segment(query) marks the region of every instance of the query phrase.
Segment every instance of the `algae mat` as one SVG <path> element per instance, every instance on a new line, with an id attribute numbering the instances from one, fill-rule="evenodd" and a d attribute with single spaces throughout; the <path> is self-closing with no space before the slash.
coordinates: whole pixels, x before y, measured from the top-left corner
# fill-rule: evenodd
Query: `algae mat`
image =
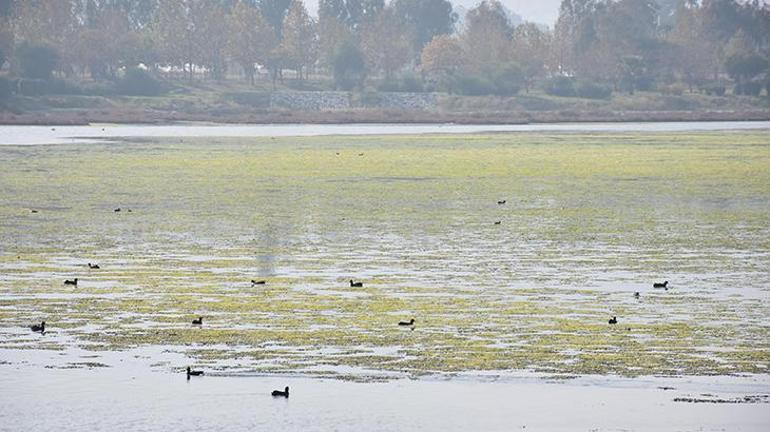
<path id="1" fill-rule="evenodd" d="M 768 373 L 770 358 L 770 131 L 664 134 L 507 134 L 227 139 L 151 139 L 92 144 L 0 148 L 0 348 L 91 351 L 72 360 L 74 364 L 99 364 L 100 352 L 159 347 L 191 357 L 194 363 L 222 373 L 287 373 L 361 380 L 454 373 L 531 373 L 565 377 L 584 374 L 673 375 Z M 28 325 L 45 320 L 48 330 L 44 335 L 29 332 Z M 670 280 L 669 290 L 652 289 L 652 282 Z M 415 318 L 415 327 L 397 326 L 397 322 Z M 63 285 L 64 280 L 78 277 L 77 287 Z M 350 287 L 349 279 L 364 281 L 363 287 Z M 266 285 L 251 286 L 251 279 L 266 279 Z M 174 369 L 183 365 L 159 363 L 158 368 Z M 608 325 L 610 316 L 618 316 L 618 325 Z M 202 315 L 202 327 L 189 324 Z"/>

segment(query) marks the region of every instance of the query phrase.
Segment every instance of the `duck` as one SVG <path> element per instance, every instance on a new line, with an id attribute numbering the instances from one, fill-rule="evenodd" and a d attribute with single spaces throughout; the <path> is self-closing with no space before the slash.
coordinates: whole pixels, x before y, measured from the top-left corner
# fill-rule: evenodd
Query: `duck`
<path id="1" fill-rule="evenodd" d="M 37 332 L 44 333 L 45 329 L 45 321 L 42 321 L 40 325 L 35 324 L 30 327 L 33 332 Z"/>
<path id="2" fill-rule="evenodd" d="M 74 278 L 73 280 L 66 280 L 64 281 L 64 285 L 70 285 L 77 286 L 78 284 L 78 278 Z"/>
<path id="3" fill-rule="evenodd" d="M 501 205 L 506 204 L 507 200 L 498 200 L 497 203 L 499 205 Z"/>
<path id="4" fill-rule="evenodd" d="M 496 221 L 495 220 L 494 225 L 501 225 L 501 221 Z"/>
<path id="5" fill-rule="evenodd" d="M 197 319 L 193 319 L 192 322 L 193 325 L 202 325 L 203 321 L 202 317 L 198 317 Z"/>
<path id="6" fill-rule="evenodd" d="M 363 282 L 354 282 L 352 279 L 348 282 L 350 283 L 350 287 L 363 287 Z"/>
<path id="7" fill-rule="evenodd" d="M 114 209 L 114 212 L 120 212 L 121 210 L 121 208 L 118 208 Z"/>
<path id="8" fill-rule="evenodd" d="M 611 319 L 609 319 L 608 323 L 612 325 L 617 324 L 617 319 L 614 315 Z"/>
<path id="9" fill-rule="evenodd" d="M 666 281 L 662 283 L 653 283 L 653 288 L 661 288 L 668 289 L 667 285 L 670 282 Z"/>
<path id="10" fill-rule="evenodd" d="M 88 263 L 89 270 L 90 269 L 100 269 L 100 266 L 97 264 Z"/>
<path id="11" fill-rule="evenodd" d="M 33 209 L 32 208 L 31 213 L 36 214 L 34 213 L 38 213 L 38 210 Z"/>
<path id="12" fill-rule="evenodd" d="M 192 369 L 188 366 L 186 371 L 187 375 L 187 379 L 189 380 L 191 376 L 200 376 L 204 375 L 204 372 L 202 371 L 190 370 Z"/>
<path id="13" fill-rule="evenodd" d="M 636 298 L 640 298 L 640 292 L 636 291 L 638 292 L 635 292 L 633 296 Z"/>
<path id="14" fill-rule="evenodd" d="M 284 390 L 285 391 L 276 390 L 272 391 L 271 395 L 274 397 L 283 397 L 288 398 L 289 396 L 289 388 L 287 385 Z"/>
<path id="15" fill-rule="evenodd" d="M 257 285 L 265 285 L 266 283 L 266 281 L 264 280 L 253 280 L 253 279 L 251 280 L 252 286 Z"/>
<path id="16" fill-rule="evenodd" d="M 413 318 L 409 320 L 411 321 L 401 321 L 397 324 L 400 326 L 413 326 L 415 322 L 415 319 Z"/>

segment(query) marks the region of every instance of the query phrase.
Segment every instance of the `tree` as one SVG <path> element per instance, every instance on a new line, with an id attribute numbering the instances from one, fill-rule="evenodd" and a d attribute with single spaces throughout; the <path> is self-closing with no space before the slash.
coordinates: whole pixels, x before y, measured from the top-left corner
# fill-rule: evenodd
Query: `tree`
<path id="1" fill-rule="evenodd" d="M 488 66 L 509 60 L 511 52 L 511 39 L 513 28 L 501 3 L 496 0 L 484 0 L 475 8 L 470 10 L 466 16 L 466 25 L 461 38 L 468 65 L 477 71 Z"/>
<path id="2" fill-rule="evenodd" d="M 335 18 L 341 23 L 347 26 L 352 31 L 357 32 L 364 25 L 374 20 L 384 8 L 384 0 L 321 0 L 319 3 L 319 19 L 326 18 Z"/>
<path id="3" fill-rule="evenodd" d="M 283 24 L 283 40 L 281 46 L 286 64 L 293 68 L 297 71 L 298 78 L 302 80 L 303 72 L 303 68 L 312 65 L 318 59 L 318 39 L 315 21 L 311 19 L 303 3 L 299 0 L 294 0 L 290 7 Z"/>
<path id="4" fill-rule="evenodd" d="M 58 54 L 53 47 L 45 45 L 34 45 L 25 43 L 18 48 L 17 53 L 19 61 L 22 75 L 26 77 L 38 79 L 50 79 L 53 71 L 56 68 L 59 58 Z"/>
<path id="5" fill-rule="evenodd" d="M 448 35 L 438 35 L 422 50 L 421 57 L 420 68 L 424 75 L 441 86 L 445 88 L 450 84 L 456 74 L 463 65 L 463 51 L 458 41 L 454 38 Z"/>
<path id="6" fill-rule="evenodd" d="M 13 33 L 11 30 L 11 26 L 8 18 L 0 16 L 0 69 L 2 69 L 4 64 L 6 60 L 11 54 L 13 46 Z"/>
<path id="7" fill-rule="evenodd" d="M 336 17 L 319 13 L 318 31 L 319 37 L 319 56 L 322 64 L 326 67 L 331 68 L 333 58 L 336 51 L 337 47 L 347 40 L 353 40 L 354 38 L 351 30 Z"/>
<path id="8" fill-rule="evenodd" d="M 768 59 L 757 53 L 755 48 L 747 33 L 742 30 L 738 30 L 730 40 L 725 50 L 726 55 L 725 66 L 725 70 L 736 83 L 736 94 L 751 94 L 755 92 L 748 91 L 747 85 L 757 76 L 767 70 L 768 66 Z"/>
<path id="9" fill-rule="evenodd" d="M 536 78 L 544 76 L 549 54 L 551 51 L 551 35 L 541 30 L 537 25 L 530 23 L 524 23 L 514 30 L 511 56 L 514 62 L 520 66 L 525 88 L 528 92 Z"/>
<path id="10" fill-rule="evenodd" d="M 688 2 L 682 4 L 677 10 L 672 30 L 667 34 L 667 39 L 671 44 L 668 61 L 688 85 L 691 92 L 694 85 L 707 79 L 718 63 L 716 56 L 716 49 L 709 36 L 699 6 L 694 3 Z"/>
<path id="11" fill-rule="evenodd" d="M 355 87 L 361 87 L 366 77 L 366 67 L 364 57 L 360 50 L 352 40 L 344 40 L 336 49 L 332 61 L 332 65 L 334 80 L 336 87 L 345 90 L 349 90 Z"/>
<path id="12" fill-rule="evenodd" d="M 413 37 L 413 47 L 416 53 L 421 52 L 423 47 L 437 35 L 448 34 L 452 33 L 454 29 L 454 25 L 458 18 L 457 14 L 453 11 L 451 2 L 445 0 L 394 0 L 392 4 L 396 14 L 403 23 L 410 27 Z"/>
<path id="13" fill-rule="evenodd" d="M 247 80 L 253 85 L 255 81 L 256 63 L 266 63 L 269 54 L 277 45 L 274 30 L 255 7 L 245 0 L 240 0 L 225 19 L 228 25 L 228 51 L 230 55 L 241 67 Z"/>
<path id="14" fill-rule="evenodd" d="M 274 30 L 276 37 L 280 40 L 282 37 L 283 25 L 284 19 L 293 0 L 259 0 L 257 4 L 259 10 L 261 14 L 268 22 Z"/>
<path id="15" fill-rule="evenodd" d="M 195 32 L 195 42 L 198 52 L 198 60 L 201 64 L 206 66 L 211 77 L 218 80 L 224 78 L 226 67 L 225 55 L 228 39 L 228 32 L 226 16 L 227 12 L 223 5 L 216 2 L 203 0 L 192 9 Z"/>
<path id="16" fill-rule="evenodd" d="M 407 27 L 398 19 L 393 8 L 389 7 L 381 11 L 373 21 L 363 26 L 361 33 L 361 45 L 370 70 L 379 70 L 384 72 L 385 77 L 390 78 L 397 70 L 405 65 L 412 57 L 411 46 Z"/>

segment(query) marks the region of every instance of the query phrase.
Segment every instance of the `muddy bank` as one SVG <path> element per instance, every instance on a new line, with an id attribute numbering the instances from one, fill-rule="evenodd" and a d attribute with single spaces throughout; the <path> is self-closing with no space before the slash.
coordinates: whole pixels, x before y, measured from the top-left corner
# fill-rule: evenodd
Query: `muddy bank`
<path id="1" fill-rule="evenodd" d="M 234 110 L 229 109 L 206 111 L 169 111 L 146 109 L 123 108 L 110 109 L 76 110 L 69 109 L 19 112 L 0 111 L 0 124 L 11 125 L 86 125 L 92 123 L 166 124 L 176 122 L 200 122 L 266 124 L 288 124 L 297 123 L 320 124 L 363 123 L 414 123 L 499 124 L 562 123 L 589 122 L 654 122 L 687 121 L 757 121 L 770 120 L 770 110 L 712 111 L 603 111 L 580 112 L 568 110 L 548 111 L 476 112 L 416 111 L 365 109 L 319 111 L 290 111 L 286 110 L 264 111 Z"/>

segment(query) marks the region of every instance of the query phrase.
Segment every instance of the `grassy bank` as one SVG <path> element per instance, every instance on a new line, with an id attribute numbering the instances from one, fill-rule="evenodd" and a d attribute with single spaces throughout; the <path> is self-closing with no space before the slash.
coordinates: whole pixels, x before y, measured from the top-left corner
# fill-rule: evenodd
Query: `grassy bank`
<path id="1" fill-rule="evenodd" d="M 607 100 L 555 97 L 537 91 L 513 97 L 438 95 L 434 108 L 417 110 L 383 109 L 367 105 L 367 100 L 378 98 L 376 92 L 351 95 L 351 107 L 344 109 L 291 109 L 270 107 L 262 101 L 271 88 L 255 88 L 231 82 L 213 83 L 177 84 L 169 94 L 155 97 L 56 95 L 28 97 L 17 95 L 0 105 L 0 124 L 84 124 L 100 122 L 115 123 L 164 123 L 182 121 L 201 121 L 231 123 L 449 123 L 480 123 L 497 124 L 565 122 L 670 121 L 770 120 L 770 99 L 763 97 L 726 96 L 722 97 L 688 93 L 677 95 L 643 92 L 632 95 L 617 93 Z M 296 91 L 292 87 L 282 86 L 277 90 Z"/>

